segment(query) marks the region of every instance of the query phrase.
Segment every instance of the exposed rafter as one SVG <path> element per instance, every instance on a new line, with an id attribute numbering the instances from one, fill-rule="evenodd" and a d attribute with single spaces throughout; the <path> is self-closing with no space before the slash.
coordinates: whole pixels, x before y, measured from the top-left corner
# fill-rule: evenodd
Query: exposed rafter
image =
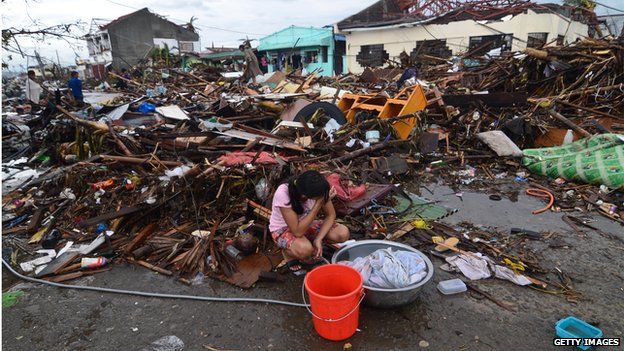
<path id="1" fill-rule="evenodd" d="M 447 13 L 454 10 L 465 9 L 475 14 L 482 11 L 489 12 L 498 10 L 505 11 L 511 8 L 515 8 L 529 3 L 529 0 L 398 0 L 397 2 L 402 11 L 407 14 L 412 16 L 433 17 Z"/>

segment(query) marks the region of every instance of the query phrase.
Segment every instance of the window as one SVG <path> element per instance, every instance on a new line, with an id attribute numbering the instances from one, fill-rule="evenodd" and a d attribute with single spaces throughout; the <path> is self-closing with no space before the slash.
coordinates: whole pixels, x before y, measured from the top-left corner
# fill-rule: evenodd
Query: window
<path id="1" fill-rule="evenodd" d="M 563 46 L 564 44 L 564 39 L 565 39 L 563 35 L 559 35 L 557 36 L 557 40 L 556 42 L 558 46 Z"/>
<path id="2" fill-rule="evenodd" d="M 179 45 L 180 52 L 193 52 L 194 47 L 193 42 L 185 42 L 181 41 L 180 40 Z"/>
<path id="3" fill-rule="evenodd" d="M 528 33 L 527 46 L 527 47 L 532 48 L 537 48 L 541 47 L 546 44 L 547 40 L 548 34 L 547 32 L 537 32 L 535 33 Z"/>
<path id="4" fill-rule="evenodd" d="M 92 56 L 96 54 L 94 41 L 90 38 L 87 41 L 87 46 L 89 54 L 90 55 Z"/>
<path id="5" fill-rule="evenodd" d="M 356 60 L 361 66 L 366 67 L 379 67 L 384 65 L 385 61 L 389 59 L 389 55 L 384 49 L 384 44 L 376 44 L 374 45 L 364 45 L 360 47 L 360 52 L 356 55 Z"/>
<path id="6" fill-rule="evenodd" d="M 306 64 L 307 63 L 317 63 L 318 61 L 318 51 L 314 50 L 316 51 L 305 51 Z"/>
<path id="7" fill-rule="evenodd" d="M 323 63 L 327 63 L 328 61 L 328 48 L 327 46 L 323 46 L 322 48 L 321 46 L 321 51 L 322 61 Z"/>
<path id="8" fill-rule="evenodd" d="M 440 39 L 438 40 L 429 40 L 417 41 L 415 47 L 410 54 L 410 58 L 414 61 L 419 60 L 419 55 L 425 55 L 432 56 L 440 58 L 448 58 L 452 56 L 452 52 L 446 44 L 446 39 Z"/>
<path id="9" fill-rule="evenodd" d="M 477 49 L 477 50 L 474 54 L 479 54 L 486 53 L 493 49 L 501 48 L 501 51 L 510 51 L 512 44 L 512 34 L 502 34 L 500 35 L 478 36 L 470 37 L 469 44 L 469 50 L 471 51 Z"/>

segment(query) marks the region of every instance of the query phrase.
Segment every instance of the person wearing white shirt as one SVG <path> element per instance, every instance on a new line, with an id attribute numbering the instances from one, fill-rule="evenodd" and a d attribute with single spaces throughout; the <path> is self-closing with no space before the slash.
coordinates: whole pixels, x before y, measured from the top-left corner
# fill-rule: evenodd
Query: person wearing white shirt
<path id="1" fill-rule="evenodd" d="M 39 104 L 40 98 L 41 92 L 42 94 L 42 89 L 40 85 L 35 81 L 35 72 L 32 70 L 28 70 L 28 77 L 25 82 L 25 86 L 24 88 L 26 95 L 26 99 L 31 102 L 35 104 Z"/>

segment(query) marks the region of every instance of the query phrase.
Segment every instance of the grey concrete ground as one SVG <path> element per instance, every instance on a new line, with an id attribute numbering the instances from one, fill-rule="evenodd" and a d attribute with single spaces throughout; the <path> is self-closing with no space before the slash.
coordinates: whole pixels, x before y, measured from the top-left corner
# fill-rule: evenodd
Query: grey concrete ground
<path id="1" fill-rule="evenodd" d="M 433 280 L 424 289 L 419 299 L 411 305 L 395 310 L 361 309 L 360 331 L 344 342 L 331 342 L 321 339 L 313 330 L 311 319 L 303 308 L 244 303 L 215 303 L 148 298 L 59 289 L 53 287 L 20 283 L 14 287 L 26 293 L 15 306 L 3 309 L 2 344 L 4 350 L 157 350 L 150 343 L 167 336 L 176 336 L 174 346 L 158 350 L 204 350 L 212 348 L 222 350 L 341 350 L 347 341 L 357 350 L 575 350 L 552 346 L 554 322 L 572 314 L 600 327 L 607 337 L 622 337 L 624 332 L 624 242 L 624 227 L 594 214 L 598 226 L 623 240 L 608 239 L 593 232 L 580 239 L 561 219 L 562 213 L 549 213 L 535 216 L 530 213 L 544 204 L 539 200 L 520 194 L 517 202 L 488 200 L 488 191 L 464 192 L 463 201 L 445 186 L 429 186 L 435 195 L 424 195 L 460 209 L 458 213 L 445 219 L 448 224 L 466 221 L 507 230 L 512 226 L 559 233 L 550 240 L 564 241 L 566 247 L 550 248 L 547 241 L 530 241 L 529 247 L 547 268 L 558 267 L 572 277 L 575 289 L 583 293 L 583 300 L 576 304 L 567 303 L 564 298 L 513 285 L 509 282 L 492 279 L 474 283 L 500 300 L 518 305 L 518 312 L 510 312 L 485 299 L 477 299 L 474 294 L 465 293 L 453 296 L 444 296 L 437 291 L 436 285 L 440 280 L 461 277 L 438 269 L 443 262 L 437 258 L 432 259 L 436 270 Z M 291 275 L 286 283 L 262 283 L 250 290 L 243 290 L 212 280 L 197 286 L 189 287 L 144 269 L 125 265 L 115 265 L 112 271 L 75 281 L 74 284 L 211 296 L 246 296 L 301 301 L 300 290 L 302 279 Z"/>

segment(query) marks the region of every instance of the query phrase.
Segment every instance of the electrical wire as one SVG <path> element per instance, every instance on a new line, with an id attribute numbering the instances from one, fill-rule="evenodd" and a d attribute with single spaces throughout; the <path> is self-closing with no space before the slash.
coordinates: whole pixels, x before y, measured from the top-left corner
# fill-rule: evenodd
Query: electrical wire
<path id="1" fill-rule="evenodd" d="M 196 24 L 198 25 L 194 25 L 195 27 L 202 28 L 219 30 L 229 32 L 240 34 L 250 35 L 257 36 L 264 36 L 268 34 L 252 33 L 239 31 L 221 28 L 212 26 L 202 25 Z M 120 6 L 136 10 L 140 10 L 141 9 L 135 7 L 120 3 L 110 0 L 106 0 L 107 2 Z M 171 17 L 170 18 L 172 19 L 183 22 L 184 20 L 179 19 Z"/>
<path id="2" fill-rule="evenodd" d="M 9 271 L 17 277 L 30 282 L 38 283 L 57 287 L 61 288 L 83 290 L 102 292 L 137 296 L 163 298 L 178 299 L 202 301 L 215 302 L 240 302 L 261 303 L 274 304 L 297 307 L 308 307 L 308 304 L 298 303 L 280 300 L 256 298 L 232 297 L 195 296 L 191 295 L 186 295 L 159 293 L 109 288 L 85 286 L 65 284 L 24 276 L 16 271 L 2 258 L 2 262 Z"/>
<path id="3" fill-rule="evenodd" d="M 598 2 L 594 1 L 595 4 L 606 8 L 609 9 L 620 12 L 623 12 L 624 14 L 624 10 L 612 7 Z"/>

